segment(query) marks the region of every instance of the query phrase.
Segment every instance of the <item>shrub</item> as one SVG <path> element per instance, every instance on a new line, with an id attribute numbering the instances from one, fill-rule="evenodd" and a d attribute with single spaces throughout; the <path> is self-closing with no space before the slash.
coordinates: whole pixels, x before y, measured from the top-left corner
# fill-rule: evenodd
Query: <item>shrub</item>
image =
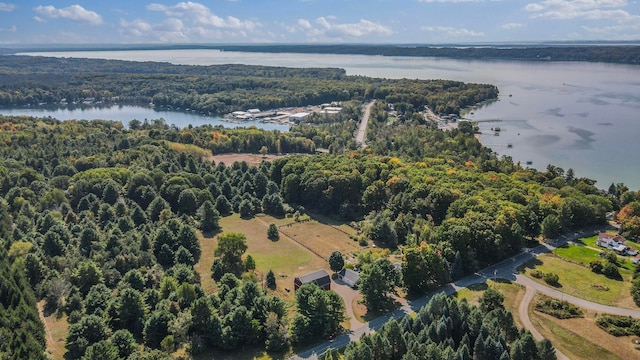
<path id="1" fill-rule="evenodd" d="M 614 336 L 622 336 L 635 335 L 640 336 L 640 320 L 634 319 L 630 317 L 611 315 L 599 315 L 596 320 L 597 325 L 610 334 Z"/>
<path id="2" fill-rule="evenodd" d="M 617 266 L 613 263 L 607 260 L 604 265 L 602 270 L 602 274 L 609 278 L 616 279 L 620 279 L 621 277 Z"/>
<path id="3" fill-rule="evenodd" d="M 553 273 L 545 273 L 543 276 L 543 280 L 548 284 L 553 285 L 557 285 L 559 280 L 559 276 L 557 274 Z"/>
<path id="4" fill-rule="evenodd" d="M 633 280 L 631 290 L 631 295 L 633 299 L 635 304 L 640 307 L 640 278 L 637 278 Z"/>
<path id="5" fill-rule="evenodd" d="M 359 241 L 359 245 L 365 247 L 363 246 L 368 246 L 368 240 L 365 238 L 361 238 Z"/>
<path id="6" fill-rule="evenodd" d="M 614 252 L 610 251 L 607 251 L 605 256 L 605 260 L 614 264 L 615 265 L 619 265 L 617 256 Z"/>
<path id="7" fill-rule="evenodd" d="M 597 273 L 602 273 L 603 269 L 603 264 L 602 262 L 598 260 L 594 260 L 589 263 L 589 266 L 592 272 Z"/>
<path id="8" fill-rule="evenodd" d="M 582 317 L 583 313 L 581 309 L 572 304 L 571 304 L 566 301 L 562 301 L 545 296 L 541 296 L 539 300 L 536 302 L 535 307 L 536 310 L 553 316 L 560 319 L 564 319 Z"/>
<path id="9" fill-rule="evenodd" d="M 535 278 L 542 278 L 544 274 L 543 273 L 542 271 L 538 270 L 532 270 L 530 273 L 531 276 Z"/>

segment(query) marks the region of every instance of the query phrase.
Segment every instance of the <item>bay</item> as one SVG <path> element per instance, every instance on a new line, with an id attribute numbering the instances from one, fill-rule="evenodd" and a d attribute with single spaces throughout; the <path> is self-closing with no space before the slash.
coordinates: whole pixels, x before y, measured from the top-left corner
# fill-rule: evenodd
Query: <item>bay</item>
<path id="1" fill-rule="evenodd" d="M 140 51 L 91 51 L 27 53 L 31 55 L 114 59 L 140 61 L 159 61 L 191 65 L 240 64 L 295 67 L 343 67 L 349 75 L 391 78 L 441 79 L 494 84 L 501 90 L 499 100 L 486 105 L 466 115 L 470 120 L 479 121 L 482 142 L 500 155 L 510 156 L 513 160 L 543 170 L 550 164 L 575 171 L 576 177 L 588 177 L 597 181 L 597 186 L 605 189 L 612 183 L 623 182 L 632 189 L 640 190 L 640 119 L 640 67 L 629 65 L 571 62 L 541 62 L 435 59 L 431 58 L 369 56 L 363 55 L 306 54 L 225 52 L 217 50 L 144 50 Z M 497 126 L 501 129 L 499 137 L 491 129 Z"/>
<path id="2" fill-rule="evenodd" d="M 232 123 L 224 120 L 220 117 L 208 116 L 201 115 L 194 112 L 187 112 L 158 110 L 152 107 L 132 106 L 126 106 L 99 107 L 37 107 L 15 108 L 0 108 L 0 114 L 14 116 L 51 117 L 60 120 L 92 120 L 96 119 L 118 121 L 127 126 L 130 121 L 134 119 L 144 122 L 146 120 L 150 122 L 156 119 L 163 119 L 167 125 L 174 125 L 179 128 L 202 125 L 223 126 L 229 128 L 255 126 L 253 127 L 269 130 L 278 130 L 285 132 L 289 130 L 289 125 L 284 124 L 264 123 L 257 121 L 248 121 L 240 123 Z"/>

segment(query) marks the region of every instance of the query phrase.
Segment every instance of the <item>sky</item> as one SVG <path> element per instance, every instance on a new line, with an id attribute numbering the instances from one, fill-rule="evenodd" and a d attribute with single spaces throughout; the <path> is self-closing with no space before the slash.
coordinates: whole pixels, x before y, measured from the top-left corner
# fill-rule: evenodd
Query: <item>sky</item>
<path id="1" fill-rule="evenodd" d="M 239 43 L 391 43 L 409 44 L 527 42 L 550 41 L 605 41 L 640 40 L 640 0 L 209 0 L 191 1 L 133 0 L 7 0 L 0 2 L 0 45 L 21 44 L 126 44 L 159 43 L 206 43 L 210 44 Z"/>

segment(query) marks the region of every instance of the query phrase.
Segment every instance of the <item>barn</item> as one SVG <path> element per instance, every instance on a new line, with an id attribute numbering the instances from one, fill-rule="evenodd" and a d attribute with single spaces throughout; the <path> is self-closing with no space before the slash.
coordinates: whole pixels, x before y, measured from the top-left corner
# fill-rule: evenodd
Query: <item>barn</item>
<path id="1" fill-rule="evenodd" d="M 331 279 L 329 274 L 326 270 L 322 269 L 317 271 L 303 275 L 304 276 L 295 277 L 294 282 L 294 290 L 298 290 L 298 288 L 307 283 L 314 282 L 320 287 L 326 290 L 330 290 L 331 286 Z"/>

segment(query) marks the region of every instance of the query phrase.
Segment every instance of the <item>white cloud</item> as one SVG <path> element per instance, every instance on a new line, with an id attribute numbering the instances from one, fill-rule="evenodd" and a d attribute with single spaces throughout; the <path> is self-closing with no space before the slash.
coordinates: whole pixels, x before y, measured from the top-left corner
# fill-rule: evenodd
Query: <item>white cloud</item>
<path id="1" fill-rule="evenodd" d="M 525 10 L 533 13 L 530 17 L 535 18 L 558 19 L 562 20 L 579 18 L 590 20 L 609 20 L 621 22 L 628 21 L 636 21 L 640 20 L 640 16 L 631 14 L 624 9 L 628 4 L 628 0 L 545 0 L 537 3 L 530 3 L 525 6 Z"/>
<path id="2" fill-rule="evenodd" d="M 501 28 L 509 30 L 514 29 L 520 28 L 524 27 L 524 24 L 520 23 L 506 23 L 502 25 Z"/>
<path id="3" fill-rule="evenodd" d="M 188 41 L 189 37 L 187 33 L 189 30 L 185 28 L 181 20 L 174 18 L 169 18 L 157 24 L 153 24 L 141 19 L 137 19 L 130 22 L 123 20 L 120 21 L 120 31 L 123 35 L 136 38 L 138 40 L 142 40 L 162 42 L 173 42 Z"/>
<path id="4" fill-rule="evenodd" d="M 0 11 L 9 12 L 13 11 L 14 10 L 16 6 L 13 4 L 8 3 L 0 2 Z"/>
<path id="5" fill-rule="evenodd" d="M 38 6 L 33 9 L 38 16 L 35 17 L 36 21 L 42 21 L 46 18 L 55 19 L 66 19 L 78 22 L 94 25 L 98 25 L 103 23 L 102 16 L 95 12 L 84 9 L 82 6 L 76 4 L 65 8 L 58 9 L 53 6 Z"/>
<path id="6" fill-rule="evenodd" d="M 236 17 L 230 16 L 223 18 L 214 14 L 207 6 L 199 3 L 189 1 L 187 2 L 180 2 L 172 6 L 167 6 L 162 4 L 152 3 L 147 6 L 147 10 L 154 11 L 163 12 L 166 16 L 171 17 L 181 18 L 200 25 L 207 26 L 212 26 L 218 28 L 240 29 L 247 30 L 253 30 L 262 24 L 249 20 L 242 21 Z"/>
<path id="7" fill-rule="evenodd" d="M 357 22 L 353 23 L 339 23 L 335 22 L 336 16 L 324 16 L 316 19 L 313 23 L 305 19 L 298 19 L 296 25 L 286 27 L 291 32 L 304 32 L 313 41 L 330 40 L 339 40 L 359 38 L 370 35 L 391 35 L 395 32 L 391 28 L 365 19 L 361 19 Z"/>
<path id="8" fill-rule="evenodd" d="M 311 29 L 312 27 L 311 23 L 308 20 L 304 19 L 298 19 L 298 23 L 297 21 L 298 26 L 299 26 L 304 29 Z"/>
<path id="9" fill-rule="evenodd" d="M 448 27 L 438 26 L 432 27 L 434 26 L 424 26 L 420 28 L 424 31 L 431 32 L 442 33 L 449 37 L 453 37 L 457 38 L 464 37 L 481 37 L 486 35 L 482 32 L 479 32 L 463 28 Z"/>
<path id="10" fill-rule="evenodd" d="M 17 27 L 14 25 L 9 28 L 0 28 L 0 32 L 15 32 L 17 31 Z"/>

